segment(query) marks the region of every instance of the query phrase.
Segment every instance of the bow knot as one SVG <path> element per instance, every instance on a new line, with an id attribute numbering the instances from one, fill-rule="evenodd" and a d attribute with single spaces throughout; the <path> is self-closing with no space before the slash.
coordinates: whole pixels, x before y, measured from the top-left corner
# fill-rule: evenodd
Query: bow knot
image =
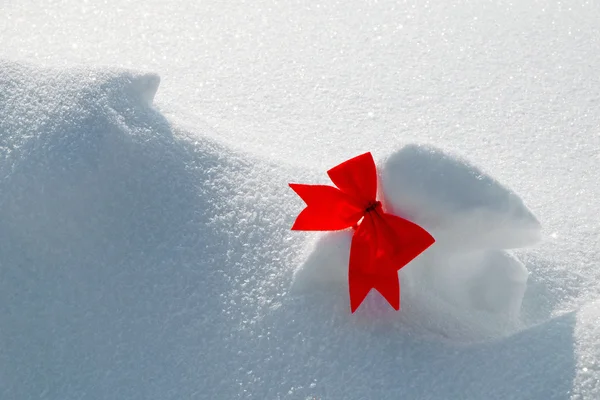
<path id="1" fill-rule="evenodd" d="M 382 206 L 380 201 L 373 201 L 365 210 L 365 214 L 371 212 L 371 211 L 375 211 Z"/>
<path id="2" fill-rule="evenodd" d="M 321 185 L 290 184 L 291 188 L 304 200 L 307 206 L 298 216 L 291 230 L 325 231 L 346 229 L 352 227 L 354 231 L 351 244 L 349 263 L 349 289 L 351 310 L 353 314 L 372 289 L 376 289 L 397 311 L 400 306 L 400 291 L 397 271 L 407 264 L 434 243 L 434 238 L 421 227 L 405 219 L 384 212 L 381 202 L 376 200 L 377 186 L 377 172 L 371 153 L 365 153 L 347 161 L 329 170 L 328 175 L 336 187 Z"/>

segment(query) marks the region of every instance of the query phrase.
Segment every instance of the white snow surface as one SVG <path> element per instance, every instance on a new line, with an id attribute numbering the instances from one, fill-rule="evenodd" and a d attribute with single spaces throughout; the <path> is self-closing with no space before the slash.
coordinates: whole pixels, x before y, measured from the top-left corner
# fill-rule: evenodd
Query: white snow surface
<path id="1" fill-rule="evenodd" d="M 600 116 L 597 105 L 600 94 L 600 3 L 544 0 L 502 1 L 395 1 L 309 2 L 261 0 L 253 1 L 0 1 L 0 399 L 234 399 L 600 399 L 600 229 L 596 206 L 600 193 Z M 403 311 L 395 312 L 374 292 L 354 316 L 349 313 L 345 277 L 349 232 L 317 234 L 288 231 L 303 203 L 287 186 L 288 182 L 327 183 L 325 169 L 370 150 L 378 163 L 385 207 L 425 225 L 439 241 L 400 272 Z"/>

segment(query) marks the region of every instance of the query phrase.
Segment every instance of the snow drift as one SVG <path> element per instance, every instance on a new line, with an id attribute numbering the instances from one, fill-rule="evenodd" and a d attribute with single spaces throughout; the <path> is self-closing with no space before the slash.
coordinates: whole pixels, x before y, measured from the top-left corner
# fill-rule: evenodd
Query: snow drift
<path id="1" fill-rule="evenodd" d="M 438 151 L 410 145 L 391 155 L 384 165 L 383 185 L 388 206 L 408 211 L 451 239 L 461 220 L 450 220 L 455 213 L 469 217 L 461 233 L 476 227 L 490 236 L 472 235 L 462 252 L 431 251 L 430 269 L 412 264 L 403 269 L 403 312 L 391 312 L 374 298 L 354 316 L 350 315 L 342 275 L 329 267 L 306 273 L 303 290 L 315 284 L 316 291 L 296 290 L 302 270 L 310 251 L 317 260 L 313 265 L 344 265 L 345 232 L 325 236 L 320 245 L 327 254 L 312 246 L 309 234 L 288 231 L 301 203 L 287 187 L 288 181 L 314 181 L 322 172 L 277 164 L 219 145 L 201 130 L 188 132 L 173 126 L 150 104 L 159 83 L 157 76 L 110 70 L 49 70 L 0 61 L 0 324 L 3 344 L 0 354 L 0 392 L 3 398 L 69 399 L 294 398 L 354 399 L 365 398 L 561 399 L 578 395 L 588 399 L 600 394 L 597 367 L 597 303 L 531 327 L 512 312 L 508 318 L 499 311 L 519 310 L 527 267 L 504 250 L 534 242 L 539 225 L 516 196 L 484 175 L 478 185 L 466 184 L 458 194 L 474 201 L 481 198 L 475 187 L 489 194 L 480 205 L 443 197 L 443 188 L 430 185 L 416 187 L 402 162 L 417 162 L 422 173 L 442 169 L 452 174 L 451 164 L 467 175 L 476 170 Z M 524 297 L 523 309 L 545 299 Z M 418 206 L 436 193 L 436 203 Z M 453 269 L 441 282 L 431 279 Z M 495 294 L 486 289 L 507 289 Z"/>

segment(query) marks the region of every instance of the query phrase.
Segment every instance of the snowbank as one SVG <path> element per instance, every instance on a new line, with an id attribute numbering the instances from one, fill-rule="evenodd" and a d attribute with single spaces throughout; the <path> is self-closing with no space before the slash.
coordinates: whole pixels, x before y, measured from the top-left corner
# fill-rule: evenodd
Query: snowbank
<path id="1" fill-rule="evenodd" d="M 186 132 L 169 124 L 150 104 L 158 85 L 158 77 L 122 71 L 48 70 L 0 61 L 0 322 L 3 344 L 0 353 L 0 398 L 70 399 L 295 398 L 352 399 L 367 398 L 560 399 L 577 394 L 591 399 L 599 393 L 596 366 L 598 304 L 534 325 L 502 329 L 496 306 L 514 309 L 525 267 L 499 248 L 508 245 L 501 233 L 444 261 L 481 274 L 472 288 L 455 279 L 455 289 L 492 287 L 501 279 L 512 280 L 514 291 L 474 293 L 472 298 L 447 293 L 447 298 L 430 296 L 436 290 L 433 280 L 406 279 L 407 300 L 401 313 L 390 312 L 374 299 L 352 317 L 348 311 L 346 288 L 334 271 L 326 290 L 289 293 L 293 271 L 306 260 L 312 234 L 288 231 L 302 203 L 287 187 L 287 181 L 314 182 L 322 172 L 280 165 L 215 144 L 204 131 Z M 492 189 L 510 207 L 500 209 L 489 202 L 480 205 L 485 212 L 509 222 L 501 228 L 519 238 L 516 244 L 526 243 L 537 224 L 512 194 Z M 327 253 L 313 254 L 314 265 L 343 264 L 348 239 L 343 232 L 325 237 Z M 460 203 L 442 202 L 454 208 L 430 220 L 443 224 Z M 482 300 L 483 310 L 458 306 L 460 300 Z M 411 188 L 413 196 L 430 197 L 433 187 Z M 456 345 L 461 332 L 479 342 Z M 430 161 L 424 155 L 422 168 L 438 168 Z M 404 150 L 417 158 L 421 149 Z M 420 290 L 428 294 L 414 301 Z"/>

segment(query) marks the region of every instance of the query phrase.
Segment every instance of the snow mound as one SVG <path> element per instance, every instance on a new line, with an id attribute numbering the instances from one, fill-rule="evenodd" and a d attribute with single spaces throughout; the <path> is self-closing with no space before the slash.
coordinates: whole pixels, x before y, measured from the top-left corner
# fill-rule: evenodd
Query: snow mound
<path id="1" fill-rule="evenodd" d="M 363 398 L 562 399 L 571 394 L 598 394 L 598 374 L 595 364 L 597 305 L 552 319 L 509 336 L 500 335 L 501 313 L 516 308 L 524 280 L 523 266 L 496 243 L 451 254 L 431 250 L 419 266 L 412 264 L 403 269 L 403 312 L 391 312 L 374 298 L 352 316 L 348 311 L 347 288 L 337 272 L 326 269 L 328 290 L 288 293 L 295 267 L 306 259 L 303 250 L 313 235 L 288 231 L 302 203 L 286 185 L 290 181 L 313 182 L 321 172 L 282 165 L 216 144 L 203 128 L 188 132 L 172 125 L 150 104 L 159 82 L 155 75 L 113 70 L 51 70 L 0 61 L 0 305 L 3 347 L 0 353 L 0 397 L 20 399 L 133 399 L 298 398 L 359 399 Z M 313 253 L 314 265 L 345 265 L 346 231 L 322 237 L 324 253 Z M 450 292 L 438 296 L 432 276 L 443 263 L 457 292 L 477 288 L 464 298 Z M 442 339 L 459 337 L 461 332 L 472 338 L 497 338 L 459 346 Z M 466 269 L 461 282 L 451 270 Z M 472 334 L 476 329 L 492 331 L 488 336 Z M 513 284 L 493 285 L 503 279 Z"/>
<path id="2" fill-rule="evenodd" d="M 403 216 L 423 226 L 435 236 L 438 247 L 443 247 L 449 251 L 462 251 L 472 249 L 523 247 L 537 242 L 540 237 L 540 224 L 518 196 L 488 175 L 466 161 L 452 156 L 432 147 L 409 145 L 389 157 L 384 163 L 381 174 L 383 198 L 386 205 L 391 212 Z"/>
<path id="3" fill-rule="evenodd" d="M 428 318 L 444 320 L 449 307 L 453 307 L 460 324 L 469 325 L 473 338 L 481 335 L 506 334 L 512 329 L 520 329 L 519 315 L 529 273 L 523 263 L 504 249 L 533 243 L 539 236 L 539 223 L 518 196 L 470 164 L 432 147 L 408 145 L 391 155 L 383 164 L 380 187 L 387 210 L 424 226 L 436 239 L 436 243 L 425 252 L 400 271 L 403 304 L 411 308 L 413 303 L 426 304 L 430 297 L 441 299 L 432 308 Z M 322 235 L 302 266 L 295 272 L 293 288 L 299 292 L 315 288 L 347 285 L 347 270 L 352 232 L 349 230 Z M 475 318 L 472 322 L 464 319 L 471 313 L 484 314 L 484 318 Z M 465 340 L 465 332 L 459 329 L 457 335 Z M 448 330 L 445 336 L 453 336 Z M 490 326 L 490 320 L 497 322 Z"/>
<path id="4" fill-rule="evenodd" d="M 3 177 L 0 194 L 3 242 L 25 246 L 27 255 L 50 261 L 66 254 L 73 260 L 90 262 L 113 261 L 135 250 L 149 249 L 166 240 L 178 226 L 186 223 L 186 215 L 180 211 L 182 203 L 191 202 L 194 195 L 183 180 L 186 175 L 182 155 L 169 131 L 167 122 L 148 106 L 158 87 L 159 78 L 155 75 L 135 75 L 125 72 L 116 75 L 109 72 L 63 73 L 50 74 L 46 85 L 39 91 L 33 74 L 24 67 L 10 64 L 2 72 L 1 85 L 4 96 L 0 105 L 2 141 L 0 167 Z"/>

